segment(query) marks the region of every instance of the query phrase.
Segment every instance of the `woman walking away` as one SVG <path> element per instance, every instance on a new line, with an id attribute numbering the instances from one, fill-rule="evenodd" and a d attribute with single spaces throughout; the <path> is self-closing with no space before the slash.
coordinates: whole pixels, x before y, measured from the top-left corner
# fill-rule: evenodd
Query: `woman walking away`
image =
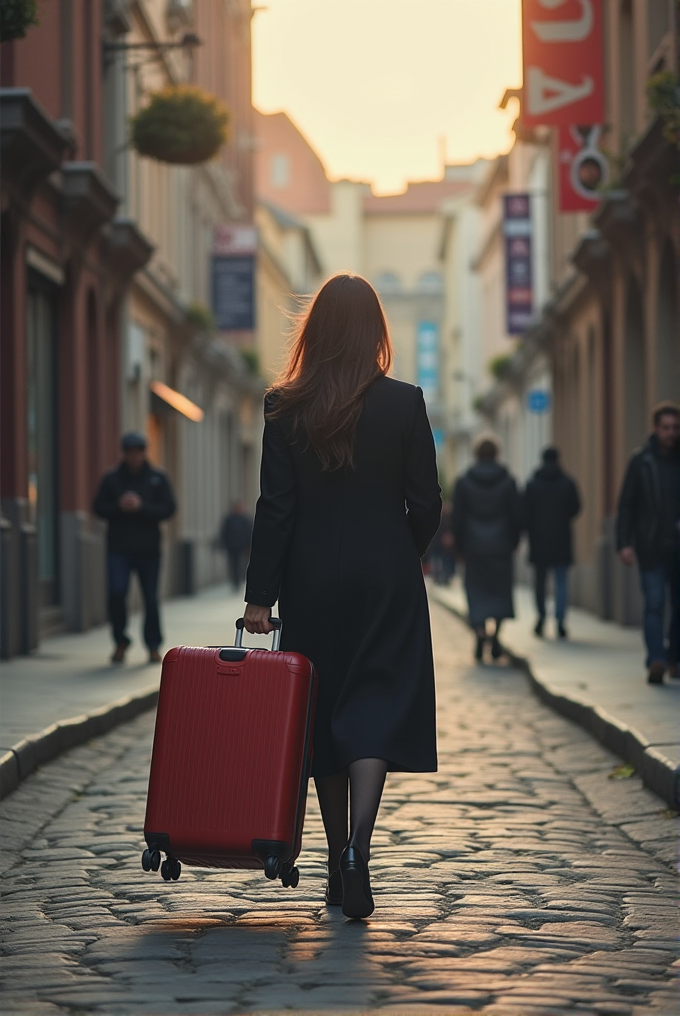
<path id="1" fill-rule="evenodd" d="M 428 608 L 420 561 L 439 524 L 441 505 L 433 440 L 420 388 L 386 377 L 393 353 L 384 314 L 374 289 L 360 276 L 340 273 L 323 286 L 300 323 L 286 370 L 266 396 L 260 496 L 257 504 L 247 579 L 245 624 L 249 633 L 269 633 L 269 610 L 278 598 L 283 627 L 282 647 L 301 652 L 315 662 L 320 684 L 314 739 L 313 773 L 328 843 L 327 903 L 340 905 L 348 918 L 367 918 L 374 909 L 368 866 L 371 838 L 387 771 L 436 771 L 434 678 Z"/>
<path id="2" fill-rule="evenodd" d="M 486 631 L 486 619 L 495 620 L 495 629 L 491 636 L 491 657 L 496 660 L 504 653 L 499 638 L 502 620 L 514 617 L 512 590 L 513 580 L 513 553 L 518 543 L 521 530 L 521 502 L 515 481 L 506 468 L 496 462 L 500 447 L 493 437 L 482 437 L 475 446 L 476 463 L 457 481 L 454 489 L 453 526 L 456 550 L 465 560 L 465 582 L 469 612 L 469 622 L 476 635 L 475 659 L 481 662 L 488 637 Z"/>

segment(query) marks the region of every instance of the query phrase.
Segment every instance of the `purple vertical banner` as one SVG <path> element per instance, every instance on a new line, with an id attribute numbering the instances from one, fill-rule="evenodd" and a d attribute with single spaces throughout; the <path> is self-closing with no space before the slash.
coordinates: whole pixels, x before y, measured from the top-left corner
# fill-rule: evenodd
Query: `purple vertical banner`
<path id="1" fill-rule="evenodd" d="M 531 210 L 530 195 L 525 193 L 512 193 L 503 195 L 503 228 L 505 244 L 506 270 L 506 332 L 510 335 L 519 335 L 525 331 L 532 317 L 533 309 L 531 250 Z"/>

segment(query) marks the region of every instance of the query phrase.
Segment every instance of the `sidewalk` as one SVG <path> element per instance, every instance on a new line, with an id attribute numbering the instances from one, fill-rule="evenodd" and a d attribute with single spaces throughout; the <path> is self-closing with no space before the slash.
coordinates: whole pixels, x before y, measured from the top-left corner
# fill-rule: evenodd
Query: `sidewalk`
<path id="1" fill-rule="evenodd" d="M 680 682 L 666 678 L 664 686 L 650 686 L 646 682 L 641 631 L 599 620 L 584 610 L 571 607 L 568 617 L 569 640 L 555 641 L 551 618 L 546 625 L 547 638 L 539 639 L 534 635 L 535 613 L 531 591 L 525 587 L 515 589 L 515 619 L 504 623 L 500 639 L 515 661 L 527 671 L 535 691 L 550 706 L 587 729 L 602 743 L 632 765 L 646 784 L 672 807 L 677 808 L 680 779 Z M 463 585 L 457 577 L 449 588 L 428 583 L 430 596 L 463 618 L 468 615 Z"/>
<path id="2" fill-rule="evenodd" d="M 37 652 L 3 662 L 0 668 L 0 799 L 10 793 L 25 776 L 63 751 L 103 733 L 156 704 L 161 665 L 149 665 L 141 636 L 141 618 L 135 613 L 128 628 L 133 642 L 124 665 L 113 665 L 108 662 L 113 648 L 108 627 L 102 626 L 84 633 L 59 635 L 42 641 Z M 220 642 L 233 643 L 235 618 L 242 616 L 245 605 L 241 595 L 233 595 L 230 587 L 223 585 L 205 590 L 194 597 L 173 599 L 161 605 L 165 649 L 178 644 L 208 645 Z"/>

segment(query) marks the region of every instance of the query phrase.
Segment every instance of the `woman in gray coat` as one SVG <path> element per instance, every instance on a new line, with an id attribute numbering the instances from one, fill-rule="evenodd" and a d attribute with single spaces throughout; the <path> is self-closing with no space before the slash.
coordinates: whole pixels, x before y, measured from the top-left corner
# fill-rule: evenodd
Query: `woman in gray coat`
<path id="1" fill-rule="evenodd" d="M 475 447 L 476 463 L 456 481 L 453 498 L 453 528 L 456 551 L 465 560 L 465 582 L 469 612 L 469 622 L 476 634 L 475 658 L 479 661 L 483 659 L 484 645 L 489 639 L 486 630 L 486 619 L 495 620 L 495 629 L 490 638 L 492 659 L 497 659 L 504 653 L 499 638 L 502 620 L 514 617 L 512 590 L 513 582 L 513 553 L 517 546 L 521 530 L 521 504 L 516 482 L 507 469 L 498 462 L 499 445 L 492 437 L 482 437 Z"/>

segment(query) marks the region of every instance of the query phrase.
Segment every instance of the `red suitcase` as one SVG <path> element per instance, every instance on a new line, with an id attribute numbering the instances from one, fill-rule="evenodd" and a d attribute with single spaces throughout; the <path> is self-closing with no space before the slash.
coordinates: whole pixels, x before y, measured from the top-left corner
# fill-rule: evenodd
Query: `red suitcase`
<path id="1" fill-rule="evenodd" d="M 318 678 L 310 661 L 298 653 L 278 651 L 282 623 L 276 618 L 273 651 L 242 647 L 243 619 L 238 620 L 235 647 L 173 648 L 164 657 L 155 729 L 144 832 L 147 847 L 142 856 L 143 869 L 160 871 L 165 880 L 180 878 L 181 862 L 194 866 L 225 868 L 263 868 L 268 879 L 280 878 L 284 886 L 296 886 L 300 875 L 294 863 L 299 853 L 312 755 L 312 735 Z"/>

